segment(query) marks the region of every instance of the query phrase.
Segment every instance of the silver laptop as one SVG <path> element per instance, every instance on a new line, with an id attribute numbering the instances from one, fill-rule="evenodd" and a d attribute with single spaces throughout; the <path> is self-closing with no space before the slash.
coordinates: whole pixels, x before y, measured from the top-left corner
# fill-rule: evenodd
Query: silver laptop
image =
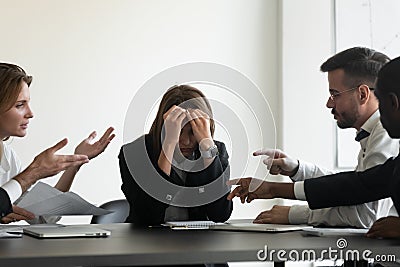
<path id="1" fill-rule="evenodd" d="M 111 231 L 98 228 L 94 226 L 90 225 L 34 225 L 23 228 L 23 233 L 32 236 L 39 238 L 60 238 L 81 237 L 106 237 L 111 235 Z"/>
<path id="2" fill-rule="evenodd" d="M 307 228 L 311 228 L 311 226 L 303 225 L 294 225 L 272 224 L 258 224 L 252 223 L 253 219 L 240 219 L 238 220 L 230 220 L 224 224 L 220 224 L 212 226 L 210 226 L 210 229 L 216 230 L 239 231 L 244 231 L 267 232 L 282 232 L 295 231 L 302 230 Z"/>

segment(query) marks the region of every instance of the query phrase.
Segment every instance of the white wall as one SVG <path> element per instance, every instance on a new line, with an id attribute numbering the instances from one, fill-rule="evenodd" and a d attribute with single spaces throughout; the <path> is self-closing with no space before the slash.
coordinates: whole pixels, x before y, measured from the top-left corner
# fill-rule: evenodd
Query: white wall
<path id="1" fill-rule="evenodd" d="M 278 1 L 253 0 L 200 1 L 156 0 L 141 1 L 123 0 L 116 1 L 96 0 L 78 1 L 28 0 L 15 2 L 0 0 L 2 15 L 0 19 L 2 34 L 0 45 L 1 61 L 17 63 L 34 76 L 31 92 L 32 104 L 35 116 L 30 125 L 27 137 L 22 139 L 14 138 L 11 142 L 25 166 L 30 163 L 34 155 L 66 136 L 71 143 L 61 152 L 71 153 L 76 145 L 94 129 L 101 133 L 110 125 L 115 127 L 117 136 L 110 145 L 106 152 L 81 169 L 71 189 L 96 205 L 112 199 L 123 197 L 120 187 L 121 183 L 117 157 L 122 143 L 124 118 L 129 104 L 135 93 L 145 81 L 166 68 L 187 62 L 208 61 L 223 64 L 241 71 L 258 85 L 269 100 L 278 125 L 278 137 L 281 128 L 278 95 Z M 266 204 L 256 202 L 254 211 L 247 207 L 235 207 L 234 217 L 254 217 Z M 148 114 L 136 114 L 144 117 Z M 47 182 L 54 184 L 54 179 Z"/>
<path id="2" fill-rule="evenodd" d="M 281 111 L 283 120 L 282 131 L 283 148 L 286 152 L 295 157 L 320 164 L 328 168 L 333 168 L 333 138 L 335 123 L 329 109 L 325 105 L 328 98 L 328 85 L 326 74 L 320 72 L 319 68 L 322 63 L 333 54 L 332 1 L 304 0 L 300 1 L 292 0 L 283 0 L 282 5 L 282 63 L 281 70 L 282 102 Z"/>
<path id="3" fill-rule="evenodd" d="M 152 0 L 141 1 L 125 0 L 114 1 L 98 0 L 77 1 L 29 0 L 15 2 L 0 0 L 2 37 L 0 44 L 1 60 L 21 64 L 34 78 L 31 93 L 35 115 L 26 138 L 13 140 L 12 144 L 26 166 L 37 153 L 65 136 L 69 137 L 70 143 L 62 152 L 71 153 L 75 145 L 93 129 L 101 132 L 110 125 L 115 126 L 117 136 L 103 155 L 81 169 L 72 189 L 91 202 L 99 204 L 112 199 L 123 197 L 118 166 L 117 156 L 123 141 L 123 129 L 125 114 L 135 93 L 145 81 L 166 68 L 187 62 L 208 61 L 227 65 L 244 73 L 260 87 L 268 99 L 277 124 L 277 145 L 293 156 L 318 163 L 327 167 L 333 167 L 333 130 L 335 125 L 324 102 L 328 97 L 326 76 L 318 71 L 320 64 L 332 54 L 332 1 L 308 0 L 244 0 L 204 1 Z M 236 201 L 233 218 L 253 217 L 276 202 L 260 200 L 244 207 Z M 242 266 L 264 266 L 265 263 L 246 263 Z M 265 143 L 269 146 L 271 141 L 266 137 Z M 241 266 L 237 263 L 231 266 Z"/>

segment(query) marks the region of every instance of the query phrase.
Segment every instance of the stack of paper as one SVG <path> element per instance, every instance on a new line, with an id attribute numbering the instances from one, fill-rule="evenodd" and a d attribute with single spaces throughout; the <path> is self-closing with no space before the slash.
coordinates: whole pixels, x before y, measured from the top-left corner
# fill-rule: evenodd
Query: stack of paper
<path id="1" fill-rule="evenodd" d="M 16 201 L 16 205 L 31 212 L 37 216 L 44 216 L 53 215 L 57 216 L 68 215 L 102 215 L 111 213 L 111 211 L 96 207 L 85 200 L 78 195 L 72 192 L 62 192 L 47 184 L 39 182 L 29 191 Z"/>
<path id="2" fill-rule="evenodd" d="M 305 229 L 303 230 L 305 234 L 309 235 L 320 236 L 342 236 L 355 235 L 359 235 L 363 236 L 367 233 L 369 229 L 346 228 L 323 228 L 325 227 L 320 228 L 316 227 L 317 228 L 313 228 Z"/>
<path id="3" fill-rule="evenodd" d="M 23 228 L 22 226 L 8 225 L 0 225 L 0 238 L 15 238 L 22 237 L 23 232 Z"/>
<path id="4" fill-rule="evenodd" d="M 283 232 L 303 230 L 312 227 L 305 225 L 297 225 L 275 224 L 258 224 L 252 223 L 253 219 L 242 219 L 238 220 L 231 220 L 221 225 L 210 226 L 210 229 L 216 230 L 239 231 L 244 231 L 265 232 Z"/>

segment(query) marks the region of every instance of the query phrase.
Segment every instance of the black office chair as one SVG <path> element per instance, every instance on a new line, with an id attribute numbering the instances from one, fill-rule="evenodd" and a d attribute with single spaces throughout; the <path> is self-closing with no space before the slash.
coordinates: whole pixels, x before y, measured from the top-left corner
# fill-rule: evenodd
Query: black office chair
<path id="1" fill-rule="evenodd" d="M 99 207 L 107 210 L 114 211 L 114 212 L 104 215 L 93 216 L 91 222 L 93 224 L 97 224 L 118 223 L 124 223 L 129 213 L 129 204 L 127 200 L 125 199 L 118 199 L 120 200 L 115 200 L 108 202 L 105 203 L 99 206 Z"/>

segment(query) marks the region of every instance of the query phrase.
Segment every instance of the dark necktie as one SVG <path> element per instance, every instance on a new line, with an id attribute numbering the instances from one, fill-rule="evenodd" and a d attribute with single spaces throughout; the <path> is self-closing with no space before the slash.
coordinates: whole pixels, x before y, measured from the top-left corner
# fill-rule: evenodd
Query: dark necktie
<path id="1" fill-rule="evenodd" d="M 361 129 L 361 131 L 356 135 L 355 140 L 358 141 L 358 142 L 367 137 L 371 134 L 363 129 Z"/>

